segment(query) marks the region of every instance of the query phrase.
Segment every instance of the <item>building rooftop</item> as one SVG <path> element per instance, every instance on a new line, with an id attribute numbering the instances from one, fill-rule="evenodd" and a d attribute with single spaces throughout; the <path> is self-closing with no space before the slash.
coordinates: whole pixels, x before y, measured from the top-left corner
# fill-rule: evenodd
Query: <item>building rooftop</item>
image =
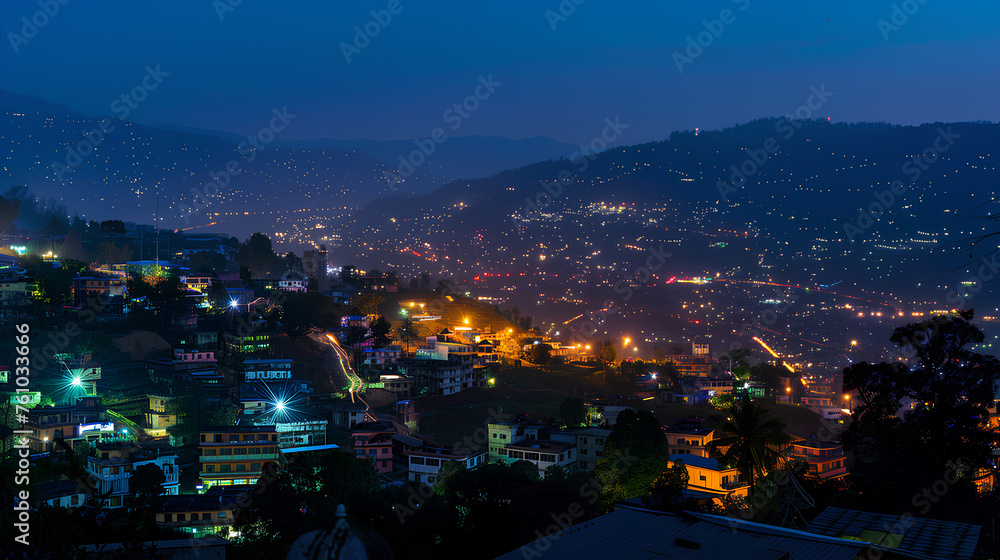
<path id="1" fill-rule="evenodd" d="M 723 470 L 716 459 L 702 457 L 690 454 L 672 454 L 668 459 L 672 462 L 680 461 L 687 465 L 691 465 L 696 467 L 718 471 Z"/>
<path id="2" fill-rule="evenodd" d="M 904 516 L 882 514 L 828 507 L 806 527 L 805 531 L 840 538 L 850 538 L 882 545 L 896 550 L 919 554 L 926 558 L 964 560 L 974 558 L 982 527 L 975 525 Z"/>
<path id="3" fill-rule="evenodd" d="M 845 540 L 725 517 L 690 513 L 671 514 L 625 505 L 613 512 L 564 530 L 501 556 L 496 560 L 521 560 L 531 554 L 534 559 L 546 560 L 586 558 L 602 560 L 672 558 L 707 560 L 851 560 L 868 547 L 867 543 Z"/>
<path id="4" fill-rule="evenodd" d="M 548 440 L 523 440 L 517 443 L 507 444 L 505 447 L 509 449 L 545 451 L 556 453 L 562 452 L 575 446 L 576 445 L 560 441 Z"/>

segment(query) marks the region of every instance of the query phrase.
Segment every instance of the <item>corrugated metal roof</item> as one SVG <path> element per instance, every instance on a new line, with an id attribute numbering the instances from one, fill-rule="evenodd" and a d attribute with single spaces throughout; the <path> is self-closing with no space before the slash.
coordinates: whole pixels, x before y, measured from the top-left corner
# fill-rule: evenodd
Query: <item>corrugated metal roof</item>
<path id="1" fill-rule="evenodd" d="M 867 543 L 837 539 L 789 529 L 739 521 L 723 517 L 694 514 L 677 515 L 624 506 L 614 512 L 569 528 L 501 556 L 497 560 L 522 560 L 527 557 L 546 560 L 557 559 L 638 560 L 672 558 L 688 560 L 777 560 L 786 556 L 794 560 L 851 560 L 867 547 Z"/>
<path id="2" fill-rule="evenodd" d="M 828 507 L 805 529 L 810 532 L 836 537 L 858 537 L 864 531 L 899 534 L 904 535 L 895 549 L 924 555 L 931 558 L 963 560 L 973 558 L 982 528 L 976 525 L 912 517 L 872 513 L 832 507 Z"/>

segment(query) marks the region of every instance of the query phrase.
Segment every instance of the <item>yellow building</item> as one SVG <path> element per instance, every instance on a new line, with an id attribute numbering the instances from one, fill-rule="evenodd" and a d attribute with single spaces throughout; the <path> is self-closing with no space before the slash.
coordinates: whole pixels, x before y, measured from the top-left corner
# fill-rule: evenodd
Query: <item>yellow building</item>
<path id="1" fill-rule="evenodd" d="M 746 497 L 749 489 L 749 483 L 744 481 L 736 468 L 722 468 L 717 460 L 692 454 L 671 454 L 668 463 L 668 468 L 679 462 L 683 463 L 688 471 L 689 478 L 687 490 L 697 498 L 709 498 L 715 500 L 720 504 L 723 497 Z"/>

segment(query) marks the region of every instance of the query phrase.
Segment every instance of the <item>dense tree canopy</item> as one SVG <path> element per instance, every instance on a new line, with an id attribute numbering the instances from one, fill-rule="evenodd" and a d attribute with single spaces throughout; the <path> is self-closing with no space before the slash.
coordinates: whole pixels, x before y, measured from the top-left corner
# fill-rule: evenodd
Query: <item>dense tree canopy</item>
<path id="1" fill-rule="evenodd" d="M 1000 359 L 967 350 L 966 346 L 983 342 L 984 334 L 971 323 L 974 313 L 970 310 L 951 316 L 939 315 L 925 321 L 897 328 L 890 339 L 900 347 L 908 362 L 859 363 L 844 369 L 844 389 L 857 395 L 851 425 L 842 438 L 845 448 L 853 452 L 852 479 L 870 507 L 879 509 L 922 508 L 921 491 L 942 480 L 949 484 L 949 491 L 936 499 L 956 505 L 971 497 L 971 480 L 979 469 L 986 467 L 991 447 L 997 444 L 997 435 L 987 426 L 988 408 L 993 402 L 1000 370 Z"/>

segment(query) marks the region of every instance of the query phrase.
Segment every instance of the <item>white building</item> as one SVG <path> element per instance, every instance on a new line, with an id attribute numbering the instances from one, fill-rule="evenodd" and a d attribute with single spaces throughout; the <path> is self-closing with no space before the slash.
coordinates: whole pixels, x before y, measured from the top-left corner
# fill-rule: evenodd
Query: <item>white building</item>
<path id="1" fill-rule="evenodd" d="M 287 380 L 292 378 L 291 372 L 293 359 L 246 359 L 244 363 L 245 380 L 248 382 L 255 381 L 268 381 Z"/>
<path id="2" fill-rule="evenodd" d="M 410 481 L 433 485 L 438 481 L 441 468 L 450 461 L 463 461 L 467 469 L 472 469 L 487 462 L 487 452 L 483 451 L 476 453 L 469 451 L 458 452 L 448 448 L 441 448 L 430 446 L 423 446 L 420 450 L 412 451 L 408 453 L 408 477 Z"/>
<path id="3" fill-rule="evenodd" d="M 88 457 L 87 471 L 96 483 L 95 493 L 109 495 L 104 501 L 104 507 L 121 507 L 125 505 L 125 496 L 130 495 L 129 480 L 136 469 L 142 465 L 153 464 L 159 467 L 165 475 L 165 480 L 162 484 L 165 495 L 177 495 L 179 487 L 179 468 L 176 464 L 177 455 L 159 455 L 153 450 L 143 450 L 133 446 L 103 446 L 97 445 L 96 456 Z"/>
<path id="4" fill-rule="evenodd" d="M 508 461 L 512 463 L 521 460 L 525 460 L 534 464 L 537 468 L 540 476 L 544 478 L 546 469 L 551 466 L 558 465 L 567 469 L 575 468 L 578 462 L 577 447 L 573 444 L 561 441 L 547 440 L 533 440 L 527 439 L 506 446 Z"/>

